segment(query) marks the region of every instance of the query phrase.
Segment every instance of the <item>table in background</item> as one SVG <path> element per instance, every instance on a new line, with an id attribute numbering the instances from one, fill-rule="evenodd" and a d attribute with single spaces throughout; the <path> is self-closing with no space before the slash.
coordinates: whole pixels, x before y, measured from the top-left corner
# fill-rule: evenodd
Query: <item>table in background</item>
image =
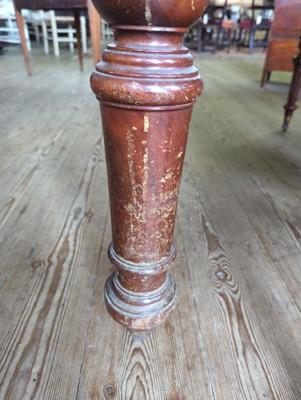
<path id="1" fill-rule="evenodd" d="M 101 29 L 100 25 L 101 23 L 100 18 L 93 5 L 91 0 L 14 0 L 14 2 L 16 13 L 16 19 L 20 34 L 22 48 L 25 60 L 26 68 L 28 74 L 31 75 L 31 64 L 24 32 L 24 23 L 22 13 L 21 14 L 22 9 L 37 10 L 43 10 L 66 11 L 72 12 L 74 14 L 77 38 L 77 45 L 80 65 L 81 71 L 83 68 L 83 55 L 80 31 L 80 12 L 84 11 L 88 11 L 91 38 L 94 62 L 95 64 L 100 61 L 101 42 Z"/>

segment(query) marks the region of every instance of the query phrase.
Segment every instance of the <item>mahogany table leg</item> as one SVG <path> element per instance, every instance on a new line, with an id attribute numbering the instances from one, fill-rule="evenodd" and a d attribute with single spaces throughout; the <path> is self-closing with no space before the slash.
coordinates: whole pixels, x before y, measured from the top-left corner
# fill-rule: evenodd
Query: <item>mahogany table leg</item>
<path id="1" fill-rule="evenodd" d="M 83 49 L 81 37 L 81 29 L 80 18 L 80 14 L 79 10 L 75 10 L 74 13 L 74 17 L 76 33 L 77 43 L 77 48 L 79 61 L 80 67 L 80 71 L 83 72 Z"/>
<path id="2" fill-rule="evenodd" d="M 288 97 L 287 103 L 284 107 L 285 111 L 283 126 L 282 125 L 283 131 L 287 130 L 290 120 L 296 108 L 297 108 L 296 103 L 301 84 L 301 33 L 300 31 L 299 49 L 299 53 L 293 59 L 294 65 L 294 69 Z"/>
<path id="3" fill-rule="evenodd" d="M 136 2 L 129 0 L 94 0 L 95 7 L 109 23 L 114 31 L 115 42 L 107 46 L 102 59 L 91 76 L 91 86 L 100 103 L 105 143 L 109 186 L 113 240 L 109 248 L 109 258 L 118 270 L 108 278 L 105 290 L 105 299 L 108 310 L 114 319 L 131 330 L 136 335 L 144 335 L 164 320 L 175 307 L 176 295 L 176 286 L 169 269 L 175 257 L 175 248 L 172 242 L 180 181 L 193 103 L 201 93 L 202 83 L 198 72 L 193 66 L 192 57 L 182 43 L 183 35 L 191 24 L 203 13 L 208 0 L 171 0 L 160 3 L 156 0 L 147 0 Z"/>
<path id="4" fill-rule="evenodd" d="M 101 57 L 101 20 L 99 15 L 96 11 L 93 5 L 91 0 L 88 0 L 88 9 L 89 23 L 91 40 L 93 56 L 94 63 L 95 65 L 100 61 Z"/>
<path id="5" fill-rule="evenodd" d="M 24 19 L 20 10 L 18 10 L 15 6 L 15 10 L 16 20 L 18 26 L 21 42 L 22 49 L 25 61 L 26 69 L 28 75 L 30 76 L 32 73 L 31 67 L 29 54 L 24 30 Z"/>

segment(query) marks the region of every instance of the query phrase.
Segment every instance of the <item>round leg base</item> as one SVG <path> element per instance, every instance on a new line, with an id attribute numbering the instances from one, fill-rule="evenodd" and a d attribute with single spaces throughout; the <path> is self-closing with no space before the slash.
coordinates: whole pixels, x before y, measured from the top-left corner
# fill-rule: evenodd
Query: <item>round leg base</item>
<path id="1" fill-rule="evenodd" d="M 140 293 L 129 291 L 122 287 L 118 280 L 118 272 L 114 272 L 107 280 L 105 288 L 105 300 L 108 311 L 115 320 L 129 329 L 135 339 L 143 340 L 151 330 L 163 322 L 169 315 L 175 307 L 177 295 L 176 289 L 176 285 L 171 274 L 167 273 L 165 282 L 161 287 L 154 291 L 146 293 Z"/>

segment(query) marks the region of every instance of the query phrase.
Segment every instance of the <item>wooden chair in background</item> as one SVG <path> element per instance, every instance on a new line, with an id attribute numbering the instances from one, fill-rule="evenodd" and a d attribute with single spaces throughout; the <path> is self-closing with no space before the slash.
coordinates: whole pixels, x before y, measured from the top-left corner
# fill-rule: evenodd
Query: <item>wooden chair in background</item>
<path id="1" fill-rule="evenodd" d="M 271 19 L 265 18 L 255 20 L 251 19 L 244 20 L 239 23 L 239 34 L 238 38 L 237 49 L 240 50 L 240 47 L 248 47 L 249 53 L 252 53 L 255 47 L 263 48 L 261 49 L 265 50 L 268 45 L 268 36 L 271 25 Z M 260 32 L 262 36 L 260 39 L 256 39 L 256 32 Z M 245 41 L 247 37 L 247 44 Z"/>
<path id="2" fill-rule="evenodd" d="M 108 42 L 112 40 L 114 36 L 113 31 L 109 26 L 107 22 L 102 19 L 101 21 L 102 37 L 102 41 L 104 42 Z"/>
<path id="3" fill-rule="evenodd" d="M 293 71 L 293 64 L 291 61 L 293 57 L 298 51 L 298 41 L 299 31 L 301 27 L 301 0 L 276 0 L 275 7 L 275 15 L 271 27 L 267 51 L 261 79 L 261 86 L 270 79 L 271 72 L 276 70 L 279 71 Z"/>
<path id="4" fill-rule="evenodd" d="M 24 19 L 24 24 L 27 28 L 29 32 L 30 36 L 34 35 L 36 42 L 40 43 L 42 39 L 43 42 L 45 55 L 46 54 L 50 53 L 49 52 L 47 36 L 47 27 L 46 22 L 44 16 L 44 12 L 41 10 L 37 11 L 23 10 L 22 15 Z"/>
<path id="5" fill-rule="evenodd" d="M 19 44 L 20 42 L 20 37 L 16 20 L 16 17 L 14 11 L 13 4 L 9 2 L 5 2 L 0 8 L 0 43 Z M 30 41 L 28 28 L 25 22 L 23 27 L 24 33 L 25 38 L 29 51 L 31 50 L 31 45 Z"/>
<path id="6" fill-rule="evenodd" d="M 236 29 L 235 24 L 232 20 L 228 19 L 223 19 L 221 27 L 221 36 L 220 43 L 219 43 L 222 48 L 227 48 L 227 53 L 231 52 L 230 51 L 230 47 L 233 39 L 235 35 L 235 31 Z"/>
<path id="7" fill-rule="evenodd" d="M 238 25 L 238 29 L 237 50 L 240 50 L 241 47 L 247 47 L 249 52 L 252 53 L 255 47 L 259 48 L 266 49 L 268 45 L 268 36 L 271 26 L 274 4 L 273 0 L 268 0 L 263 2 L 263 4 L 257 4 L 256 0 L 252 0 L 251 8 L 250 6 L 249 10 L 251 11 L 251 16 L 244 18 L 240 21 Z M 261 36 L 260 38 L 256 36 Z"/>
<path id="8" fill-rule="evenodd" d="M 56 13 L 52 10 L 48 11 L 38 10 L 22 10 L 23 17 L 30 33 L 33 33 L 37 42 L 43 41 L 44 50 L 45 54 L 49 54 L 49 43 L 52 43 L 54 56 L 60 56 L 60 43 L 67 43 L 71 52 L 74 52 L 74 46 L 77 42 L 75 24 L 74 16 L 72 14 L 62 13 Z M 83 53 L 87 53 L 87 40 L 86 17 L 83 13 L 80 16 L 81 40 L 83 49 Z"/>
<path id="9" fill-rule="evenodd" d="M 60 43 L 67 43 L 71 52 L 74 52 L 74 46 L 77 42 L 76 31 L 76 24 L 75 19 L 72 13 L 57 12 L 50 10 L 49 12 L 45 12 L 45 19 L 47 28 L 46 37 L 47 42 L 52 42 L 53 46 L 53 52 L 56 57 L 60 56 Z M 83 53 L 87 53 L 87 40 L 86 19 L 85 15 L 81 14 L 80 17 L 80 31 Z"/>
<path id="10" fill-rule="evenodd" d="M 204 51 L 209 46 L 212 50 L 213 55 L 218 47 L 219 42 L 223 32 L 223 21 L 225 17 L 227 10 L 227 0 L 221 5 L 209 5 L 204 16 L 198 21 L 197 26 L 198 51 Z"/>

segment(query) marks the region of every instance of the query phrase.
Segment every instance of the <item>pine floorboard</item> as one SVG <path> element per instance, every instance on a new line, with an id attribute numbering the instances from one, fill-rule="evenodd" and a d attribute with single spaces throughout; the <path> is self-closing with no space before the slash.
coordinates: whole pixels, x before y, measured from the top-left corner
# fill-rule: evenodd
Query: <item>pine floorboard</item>
<path id="1" fill-rule="evenodd" d="M 89 76 L 93 66 L 90 56 L 85 59 L 84 73 L 80 73 L 76 57 L 65 54 L 59 59 L 42 55 L 39 48 L 33 52 L 33 77 L 27 78 L 19 48 L 11 48 L 0 60 L 0 313 L 0 400 L 301 400 L 301 109 L 296 110 L 287 132 L 282 134 L 281 127 L 290 76 L 284 73 L 273 73 L 271 81 L 262 89 L 259 82 L 263 60 L 263 55 L 196 56 L 195 63 L 199 68 L 205 84 L 204 92 L 193 113 L 179 201 L 175 237 L 178 255 L 173 268 L 179 291 L 178 305 L 171 317 L 144 341 L 134 341 L 127 331 L 112 320 L 106 311 L 103 296 L 103 285 L 113 268 L 106 257 L 111 234 L 105 163 L 99 108 L 89 87 Z"/>

